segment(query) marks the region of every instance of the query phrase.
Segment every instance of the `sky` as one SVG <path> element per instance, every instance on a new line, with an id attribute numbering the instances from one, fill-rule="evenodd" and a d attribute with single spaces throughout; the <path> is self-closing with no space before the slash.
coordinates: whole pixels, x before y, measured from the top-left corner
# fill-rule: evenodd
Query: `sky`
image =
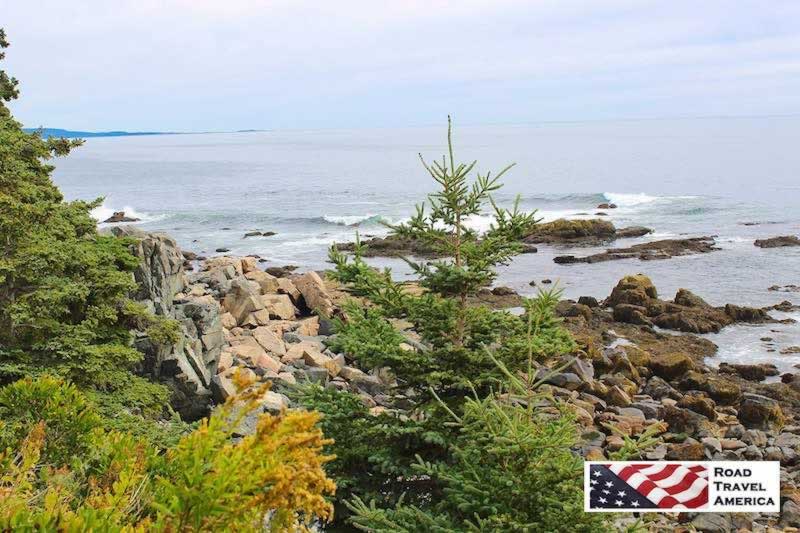
<path id="1" fill-rule="evenodd" d="M 226 131 L 244 129 L 386 127 L 440 124 L 449 112 L 463 124 L 634 119 L 668 117 L 800 114 L 800 2 L 777 0 L 650 1 L 646 0 L 404 0 L 400 1 L 214 0 L 0 0 L 0 22 L 12 44 L 2 67 L 21 81 L 21 99 L 11 105 L 16 117 L 26 125 L 88 130 Z"/>

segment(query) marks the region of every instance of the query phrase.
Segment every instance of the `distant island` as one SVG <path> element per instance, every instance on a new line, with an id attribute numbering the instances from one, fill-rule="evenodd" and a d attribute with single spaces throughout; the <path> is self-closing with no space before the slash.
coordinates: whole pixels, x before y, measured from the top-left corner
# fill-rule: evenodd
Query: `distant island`
<path id="1" fill-rule="evenodd" d="M 78 138 L 101 137 L 139 136 L 173 134 L 177 132 L 137 132 L 117 131 L 97 132 L 77 131 L 55 128 L 23 128 L 23 131 L 28 133 L 41 132 L 42 137 L 46 138 L 53 137 Z"/>
<path id="2" fill-rule="evenodd" d="M 233 132 L 176 132 L 172 131 L 164 132 L 157 132 L 153 131 L 143 132 L 114 131 L 98 132 L 78 131 L 55 128 L 22 128 L 27 133 L 41 132 L 42 137 L 47 138 L 52 137 L 75 138 L 109 137 L 138 136 L 167 135 L 213 133 L 248 133 L 268 131 L 261 129 L 249 129 L 237 130 Z"/>

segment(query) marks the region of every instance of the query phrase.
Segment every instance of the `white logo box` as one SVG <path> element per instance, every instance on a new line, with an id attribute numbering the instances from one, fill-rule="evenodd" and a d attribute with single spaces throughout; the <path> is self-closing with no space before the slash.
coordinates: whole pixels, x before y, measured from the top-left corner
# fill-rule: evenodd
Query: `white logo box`
<path id="1" fill-rule="evenodd" d="M 775 512 L 780 512 L 780 463 L 776 461 L 586 461 L 584 465 L 584 511 L 589 512 Z M 666 508 L 639 508 L 631 507 L 609 508 L 591 508 L 590 503 L 590 472 L 592 465 L 615 467 L 616 471 L 623 467 L 644 465 L 655 467 L 663 467 L 669 465 L 677 465 L 685 467 L 703 467 L 707 468 L 708 490 L 708 502 L 704 505 L 690 509 L 678 506 Z"/>

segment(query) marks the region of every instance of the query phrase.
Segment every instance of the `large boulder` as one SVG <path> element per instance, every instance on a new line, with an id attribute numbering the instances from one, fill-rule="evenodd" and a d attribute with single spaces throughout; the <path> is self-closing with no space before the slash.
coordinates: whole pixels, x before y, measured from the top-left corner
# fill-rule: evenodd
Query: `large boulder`
<path id="1" fill-rule="evenodd" d="M 636 306 L 646 307 L 650 300 L 658 298 L 657 290 L 650 278 L 642 274 L 628 275 L 621 279 L 612 291 L 611 295 L 605 300 L 605 306 L 610 307 L 614 307 L 620 304 L 628 304 Z"/>
<path id="2" fill-rule="evenodd" d="M 782 426 L 785 420 L 781 409 L 777 401 L 765 396 L 751 393 L 744 393 L 739 406 L 739 419 L 745 427 L 752 429 L 761 429 L 765 430 Z"/>
<path id="3" fill-rule="evenodd" d="M 695 365 L 693 361 L 688 355 L 680 353 L 666 354 L 660 355 L 651 359 L 650 364 L 650 368 L 654 375 L 670 381 L 683 377 L 688 372 L 694 369 Z"/>
<path id="4" fill-rule="evenodd" d="M 231 283 L 231 287 L 223 302 L 223 306 L 234 318 L 238 324 L 242 324 L 252 313 L 261 310 L 265 307 L 261 300 L 260 287 L 258 283 L 244 278 L 236 278 Z"/>
<path id="5" fill-rule="evenodd" d="M 292 280 L 296 288 L 302 296 L 306 306 L 309 310 L 325 317 L 330 317 L 333 315 L 335 308 L 332 300 L 326 289 L 324 282 L 316 272 L 311 271 L 297 277 Z"/>
<path id="6" fill-rule="evenodd" d="M 696 390 L 705 392 L 715 401 L 721 404 L 733 405 L 740 400 L 742 392 L 740 385 L 734 381 L 718 375 L 710 374 L 705 374 L 695 371 L 690 371 L 686 375 L 680 382 L 680 387 L 684 390 Z"/>

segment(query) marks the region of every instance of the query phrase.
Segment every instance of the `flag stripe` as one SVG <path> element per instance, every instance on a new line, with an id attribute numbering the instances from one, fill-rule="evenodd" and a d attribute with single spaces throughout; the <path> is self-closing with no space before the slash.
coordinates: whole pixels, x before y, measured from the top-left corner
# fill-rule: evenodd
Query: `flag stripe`
<path id="1" fill-rule="evenodd" d="M 708 503 L 708 469 L 701 465 L 684 466 L 679 464 L 662 463 L 650 464 L 610 464 L 605 467 L 639 494 L 660 508 L 676 508 L 693 509 Z"/>

